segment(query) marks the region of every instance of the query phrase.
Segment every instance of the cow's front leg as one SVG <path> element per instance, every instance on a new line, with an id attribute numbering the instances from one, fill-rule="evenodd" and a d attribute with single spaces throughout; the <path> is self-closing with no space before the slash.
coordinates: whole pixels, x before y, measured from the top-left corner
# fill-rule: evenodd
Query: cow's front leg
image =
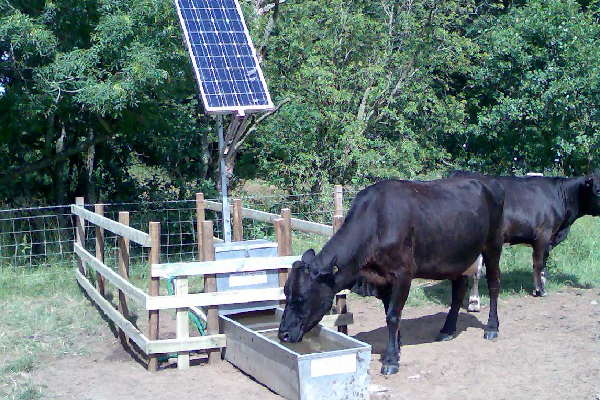
<path id="1" fill-rule="evenodd" d="M 486 276 L 490 299 L 490 307 L 487 327 L 485 328 L 484 337 L 486 339 L 494 340 L 498 337 L 499 329 L 499 322 L 497 310 L 498 297 L 500 289 L 500 276 L 499 261 L 502 248 L 499 245 L 498 248 L 493 249 L 487 254 L 484 253 L 484 262 L 486 266 Z"/>
<path id="2" fill-rule="evenodd" d="M 384 356 L 381 373 L 385 375 L 396 374 L 399 370 L 400 342 L 400 332 L 399 328 L 401 317 L 401 313 L 409 293 L 412 277 L 405 271 L 396 271 L 392 289 L 388 308 L 387 306 L 386 318 L 389 334 L 389 341 Z"/>
<path id="3" fill-rule="evenodd" d="M 453 339 L 455 334 L 458 314 L 466 293 L 468 285 L 468 276 L 460 276 L 452 281 L 452 301 L 450 310 L 448 314 L 444 325 L 436 339 L 438 341 L 444 341 Z"/>
<path id="4" fill-rule="evenodd" d="M 542 245 L 533 245 L 533 259 L 534 281 L 534 290 L 532 294 L 535 297 L 545 297 L 547 294 L 545 288 L 546 278 L 547 272 L 546 265 L 547 259 L 549 255 L 550 250 L 550 246 L 546 244 Z"/>

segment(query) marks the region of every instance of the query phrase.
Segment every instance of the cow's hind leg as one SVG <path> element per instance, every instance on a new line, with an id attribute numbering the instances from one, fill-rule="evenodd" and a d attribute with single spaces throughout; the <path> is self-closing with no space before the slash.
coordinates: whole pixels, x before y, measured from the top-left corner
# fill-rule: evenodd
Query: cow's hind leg
<path id="1" fill-rule="evenodd" d="M 481 255 L 476 261 L 477 265 L 477 272 L 472 275 L 473 279 L 473 285 L 470 292 L 468 310 L 470 312 L 479 312 L 481 308 L 481 301 L 479 291 L 479 283 L 481 276 L 483 263 Z"/>
<path id="2" fill-rule="evenodd" d="M 412 277 L 404 271 L 400 270 L 396 274 L 392 288 L 386 314 L 386 318 L 389 334 L 389 338 L 388 345 L 385 351 L 381 373 L 385 375 L 396 374 L 399 370 L 400 342 L 400 336 L 399 327 L 403 308 L 409 293 Z M 385 306 L 386 300 L 382 298 Z"/>
<path id="3" fill-rule="evenodd" d="M 484 337 L 486 339 L 496 339 L 499 331 L 499 323 L 497 311 L 498 296 L 500 289 L 500 273 L 499 264 L 500 254 L 502 250 L 501 245 L 496 249 L 492 250 L 487 253 L 484 253 L 484 262 L 486 266 L 486 276 L 490 299 L 490 309 L 487 327 L 485 328 Z"/>
<path id="4" fill-rule="evenodd" d="M 546 296 L 546 292 L 545 287 L 547 271 L 546 264 L 549 253 L 551 248 L 548 244 L 538 245 L 537 246 L 537 242 L 533 247 L 533 259 L 534 281 L 534 290 L 532 294 L 535 297 L 542 297 Z"/>
<path id="5" fill-rule="evenodd" d="M 463 275 L 457 278 L 452 281 L 452 301 L 450 310 L 448 314 L 444 325 L 436 339 L 438 341 L 452 340 L 455 334 L 458 314 L 463 302 L 468 286 L 468 276 Z"/>

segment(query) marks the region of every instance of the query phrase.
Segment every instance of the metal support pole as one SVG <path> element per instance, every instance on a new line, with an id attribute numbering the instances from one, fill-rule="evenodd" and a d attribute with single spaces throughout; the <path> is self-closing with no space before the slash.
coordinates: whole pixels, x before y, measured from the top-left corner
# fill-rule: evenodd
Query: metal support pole
<path id="1" fill-rule="evenodd" d="M 219 144 L 219 150 L 221 157 L 220 167 L 221 181 L 222 205 L 223 227 L 223 238 L 226 243 L 231 242 L 231 218 L 227 194 L 228 180 L 225 162 L 224 147 L 225 149 L 223 126 L 223 114 L 217 114 L 217 129 Z"/>

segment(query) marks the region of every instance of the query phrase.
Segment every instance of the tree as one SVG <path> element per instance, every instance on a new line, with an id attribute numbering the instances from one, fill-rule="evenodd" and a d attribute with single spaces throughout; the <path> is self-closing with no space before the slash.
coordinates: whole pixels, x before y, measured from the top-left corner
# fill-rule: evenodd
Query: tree
<path id="1" fill-rule="evenodd" d="M 52 199 L 59 204 L 70 201 L 74 194 L 86 193 L 90 200 L 97 196 L 114 199 L 129 198 L 154 187 L 171 193 L 162 196 L 183 196 L 184 181 L 198 187 L 209 176 L 211 164 L 209 135 L 211 121 L 204 114 L 197 100 L 197 87 L 171 1 L 62 0 L 53 2 L 3 2 L 0 20 L 0 81 L 6 90 L 0 99 L 0 157 L 4 171 L 2 199 L 16 201 L 15 193 L 23 193 L 26 201 Z M 157 189 L 147 196 L 161 195 Z"/>
<path id="2" fill-rule="evenodd" d="M 464 103 L 456 92 L 456 75 L 467 74 L 475 44 L 463 34 L 475 6 L 473 2 L 402 1 L 337 1 L 323 2 L 305 1 L 281 4 L 279 22 L 271 36 L 272 46 L 265 56 L 265 68 L 267 77 L 277 77 L 268 82 L 276 98 L 290 98 L 292 102 L 260 130 L 252 142 L 254 149 L 248 159 L 260 159 L 258 172 L 282 187 L 318 191 L 322 183 L 362 184 L 376 179 L 397 176 L 413 178 L 419 176 L 433 176 L 449 162 L 449 157 L 441 145 L 441 135 L 455 135 L 464 129 L 466 117 Z"/>
<path id="3" fill-rule="evenodd" d="M 600 102 L 600 28 L 590 9 L 583 9 L 574 1 L 551 0 L 547 1 L 531 1 L 521 7 L 514 7 L 505 15 L 482 18 L 474 24 L 471 35 L 478 38 L 481 49 L 477 65 L 469 79 L 466 95 L 469 104 L 470 124 L 460 139 L 447 144 L 454 156 L 463 158 L 471 168 L 500 173 L 525 172 L 529 170 L 558 172 L 570 175 L 587 173 L 599 161 L 600 135 L 600 112 L 597 106 Z"/>

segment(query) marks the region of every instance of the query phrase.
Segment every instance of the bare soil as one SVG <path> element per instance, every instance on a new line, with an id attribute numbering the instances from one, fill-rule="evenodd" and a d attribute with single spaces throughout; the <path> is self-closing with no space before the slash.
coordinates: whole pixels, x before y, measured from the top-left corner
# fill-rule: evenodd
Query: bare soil
<path id="1" fill-rule="evenodd" d="M 487 318 L 487 308 L 476 314 L 461 312 L 458 324 L 458 336 L 450 342 L 435 342 L 434 338 L 443 324 L 447 308 L 443 306 L 410 307 L 404 310 L 402 325 L 403 346 L 398 374 L 387 377 L 380 375 L 381 360 L 388 338 L 383 309 L 376 299 L 350 299 L 349 305 L 356 319 L 349 330 L 351 335 L 372 345 L 371 373 L 371 399 L 597 399 L 600 391 L 600 313 L 598 289 L 590 290 L 571 289 L 561 293 L 552 293 L 547 298 L 511 297 L 499 303 L 500 335 L 496 341 L 483 340 L 483 328 Z M 169 367 L 153 375 L 121 347 L 119 340 L 107 326 L 105 333 L 98 337 L 81 339 L 89 342 L 93 355 L 75 355 L 45 360 L 44 365 L 32 373 L 31 377 L 36 383 L 44 385 L 44 395 L 58 399 L 97 400 L 138 399 L 224 399 L 265 400 L 282 398 L 225 361 L 210 366 L 200 365 L 181 372 Z"/>

